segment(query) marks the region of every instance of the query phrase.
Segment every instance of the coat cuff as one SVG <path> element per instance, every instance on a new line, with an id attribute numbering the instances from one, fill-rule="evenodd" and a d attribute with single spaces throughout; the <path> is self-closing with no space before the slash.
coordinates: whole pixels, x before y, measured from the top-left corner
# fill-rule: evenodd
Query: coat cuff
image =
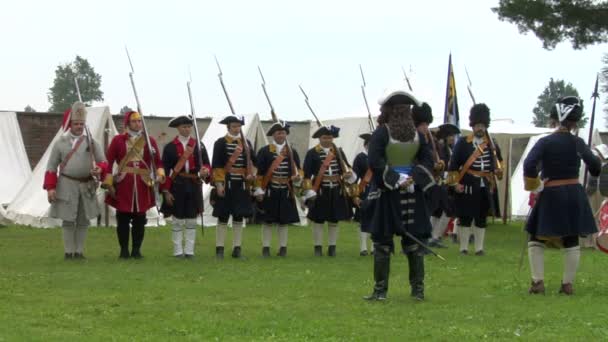
<path id="1" fill-rule="evenodd" d="M 225 169 L 223 168 L 214 168 L 212 172 L 212 181 L 215 182 L 225 182 L 225 176 L 226 178 Z"/>
<path id="2" fill-rule="evenodd" d="M 311 179 L 307 178 L 305 178 L 302 182 L 302 190 L 304 191 L 311 190 L 312 188 L 312 183 Z"/>
<path id="3" fill-rule="evenodd" d="M 113 185 L 113 175 L 110 173 L 108 173 L 104 179 L 103 184 L 106 187 L 112 187 Z"/>
<path id="4" fill-rule="evenodd" d="M 210 165 L 208 164 L 204 164 L 202 167 L 202 168 L 207 169 L 208 173 L 209 176 L 208 176 L 205 178 L 202 179 L 207 183 L 209 183 L 211 181 L 212 173 L 212 169 Z"/>
<path id="5" fill-rule="evenodd" d="M 458 179 L 459 171 L 448 171 L 447 173 L 447 177 L 446 181 L 447 185 L 451 186 L 455 186 L 458 182 Z"/>
<path id="6" fill-rule="evenodd" d="M 100 179 L 105 179 L 105 176 L 109 173 L 108 168 L 109 167 L 107 161 L 101 161 L 96 163 L 96 166 L 100 168 L 101 172 L 100 177 Z"/>
<path id="7" fill-rule="evenodd" d="M 254 188 L 259 188 L 261 189 L 263 181 L 264 176 L 258 175 L 257 174 L 254 184 Z"/>
<path id="8" fill-rule="evenodd" d="M 537 189 L 538 188 L 539 188 L 541 182 L 539 177 L 524 177 L 524 187 L 526 191 L 532 191 Z"/>
<path id="9" fill-rule="evenodd" d="M 58 177 L 56 172 L 50 171 L 46 171 L 44 178 L 43 189 L 46 190 L 52 190 L 56 188 Z"/>

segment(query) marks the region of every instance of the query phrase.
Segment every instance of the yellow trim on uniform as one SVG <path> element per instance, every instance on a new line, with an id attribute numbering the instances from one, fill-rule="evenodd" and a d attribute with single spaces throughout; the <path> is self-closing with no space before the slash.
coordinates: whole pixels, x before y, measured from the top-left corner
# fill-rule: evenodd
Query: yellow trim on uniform
<path id="1" fill-rule="evenodd" d="M 346 186 L 348 190 L 347 191 L 348 195 L 352 198 L 354 198 L 359 197 L 360 193 L 359 189 L 359 185 L 356 183 L 352 183 L 354 184 L 347 184 Z"/>
<path id="2" fill-rule="evenodd" d="M 225 182 L 226 174 L 225 169 L 223 168 L 213 168 L 212 175 L 213 182 Z"/>
<path id="3" fill-rule="evenodd" d="M 541 181 L 539 177 L 531 178 L 533 177 L 524 177 L 524 187 L 526 191 L 532 191 L 536 189 L 540 186 Z"/>
<path id="4" fill-rule="evenodd" d="M 458 183 L 457 180 L 459 175 L 459 171 L 448 171 L 446 182 L 449 186 L 453 186 L 457 184 Z"/>
<path id="5" fill-rule="evenodd" d="M 103 185 L 107 187 L 112 187 L 113 185 L 113 175 L 109 173 L 108 173 L 105 178 L 103 182 Z"/>
<path id="6" fill-rule="evenodd" d="M 261 188 L 263 182 L 264 176 L 260 175 L 257 175 L 255 180 L 254 187 L 255 188 Z"/>
<path id="7" fill-rule="evenodd" d="M 227 134 L 226 133 L 225 139 L 227 142 L 227 143 L 231 144 L 235 142 L 237 143 L 241 141 L 240 137 L 235 139 L 229 135 Z"/>
<path id="8" fill-rule="evenodd" d="M 308 178 L 305 178 L 302 182 L 302 190 L 304 191 L 313 189 L 312 188 L 312 180 Z"/>
<path id="9" fill-rule="evenodd" d="M 274 144 L 269 144 L 269 150 L 271 153 L 275 153 L 277 152 L 276 147 L 276 145 Z"/>

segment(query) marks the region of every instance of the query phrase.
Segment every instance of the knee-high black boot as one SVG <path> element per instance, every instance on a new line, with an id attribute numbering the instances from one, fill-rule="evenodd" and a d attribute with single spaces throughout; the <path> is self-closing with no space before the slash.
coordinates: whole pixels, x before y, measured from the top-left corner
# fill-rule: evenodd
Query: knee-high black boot
<path id="1" fill-rule="evenodd" d="M 140 250 L 143 243 L 145 231 L 146 218 L 145 214 L 138 215 L 133 218 L 132 231 L 132 251 L 131 256 L 134 258 L 139 259 L 143 257 L 141 254 Z"/>
<path id="2" fill-rule="evenodd" d="M 419 250 L 407 253 L 407 256 L 409 268 L 409 280 L 411 288 L 411 296 L 419 300 L 424 300 L 424 257 Z"/>
<path id="3" fill-rule="evenodd" d="M 130 257 L 129 250 L 129 233 L 130 217 L 126 214 L 117 212 L 116 216 L 117 220 L 117 229 L 116 227 L 117 236 L 120 248 L 120 253 L 119 258 L 126 259 Z"/>
<path id="4" fill-rule="evenodd" d="M 370 295 L 363 298 L 367 300 L 385 300 L 387 296 L 390 267 L 390 259 L 391 247 L 387 245 L 383 245 L 375 243 L 374 246 L 374 277 L 375 283 L 372 295 Z"/>

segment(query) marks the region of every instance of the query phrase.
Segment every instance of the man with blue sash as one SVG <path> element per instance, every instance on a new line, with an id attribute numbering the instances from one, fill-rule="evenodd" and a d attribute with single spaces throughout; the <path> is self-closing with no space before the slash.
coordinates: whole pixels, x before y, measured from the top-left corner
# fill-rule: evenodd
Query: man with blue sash
<path id="1" fill-rule="evenodd" d="M 425 241 L 431 235 L 430 215 L 425 202 L 425 192 L 435 184 L 434 178 L 431 171 L 434 165 L 430 147 L 424 136 L 416 131 L 412 116 L 413 109 L 422 105 L 412 94 L 402 90 L 397 90 L 388 93 L 379 100 L 381 114 L 378 119 L 379 126 L 372 135 L 369 145 L 369 166 L 373 173 L 372 183 L 367 200 L 362 205 L 370 217 L 370 230 L 374 244 L 374 276 L 375 284 L 372 294 L 366 297 L 367 300 L 385 300 L 387 295 L 390 269 L 390 257 L 394 250 L 393 238 L 395 234 L 401 237 L 401 249 L 408 259 L 411 296 L 419 300 L 424 300 L 424 250 L 412 237 Z"/>

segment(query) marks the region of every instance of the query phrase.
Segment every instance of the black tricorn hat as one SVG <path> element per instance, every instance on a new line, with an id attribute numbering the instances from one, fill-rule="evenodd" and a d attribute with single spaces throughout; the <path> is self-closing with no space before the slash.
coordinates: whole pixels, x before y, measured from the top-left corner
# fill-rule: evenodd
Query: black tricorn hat
<path id="1" fill-rule="evenodd" d="M 267 136 L 271 136 L 277 131 L 284 130 L 288 135 L 290 132 L 290 126 L 287 122 L 283 121 L 279 121 L 274 123 L 273 123 L 269 129 L 266 134 Z"/>
<path id="2" fill-rule="evenodd" d="M 419 106 L 415 105 L 413 108 L 412 112 L 412 116 L 415 126 L 417 126 L 422 123 L 424 123 L 431 124 L 433 120 L 432 109 L 429 104 L 425 102 Z"/>
<path id="3" fill-rule="evenodd" d="M 243 116 L 236 115 L 232 114 L 227 116 L 219 122 L 222 124 L 228 125 L 231 123 L 235 123 L 237 122 L 243 124 L 241 125 L 245 125 L 245 120 Z"/>
<path id="4" fill-rule="evenodd" d="M 368 144 L 370 139 L 371 139 L 372 133 L 362 133 L 364 134 L 360 134 L 359 137 L 364 140 L 364 144 Z"/>
<path id="5" fill-rule="evenodd" d="M 181 125 L 185 124 L 189 124 L 192 125 L 193 123 L 193 119 L 191 115 L 181 115 L 172 119 L 168 122 L 169 127 L 176 128 Z"/>
<path id="6" fill-rule="evenodd" d="M 575 96 L 566 96 L 558 99 L 555 105 L 551 109 L 550 114 L 550 118 L 560 122 L 567 120 L 577 122 L 582 118 L 583 108 L 583 104 L 581 99 Z"/>
<path id="7" fill-rule="evenodd" d="M 438 139 L 442 139 L 447 137 L 451 135 L 455 135 L 460 134 L 460 130 L 457 126 L 452 124 L 447 123 L 439 126 L 438 130 L 436 134 L 436 135 Z"/>
<path id="8" fill-rule="evenodd" d="M 322 126 L 316 130 L 312 136 L 312 138 L 319 138 L 324 135 L 330 135 L 334 137 L 335 138 L 339 137 L 339 134 L 340 128 L 337 127 L 333 125 L 329 125 L 331 126 Z"/>
<path id="9" fill-rule="evenodd" d="M 486 127 L 489 127 L 490 123 L 490 110 L 487 105 L 483 103 L 478 103 L 480 104 L 476 104 L 471 108 L 469 118 L 470 126 L 472 127 L 476 124 L 480 123 L 485 124 Z"/>

